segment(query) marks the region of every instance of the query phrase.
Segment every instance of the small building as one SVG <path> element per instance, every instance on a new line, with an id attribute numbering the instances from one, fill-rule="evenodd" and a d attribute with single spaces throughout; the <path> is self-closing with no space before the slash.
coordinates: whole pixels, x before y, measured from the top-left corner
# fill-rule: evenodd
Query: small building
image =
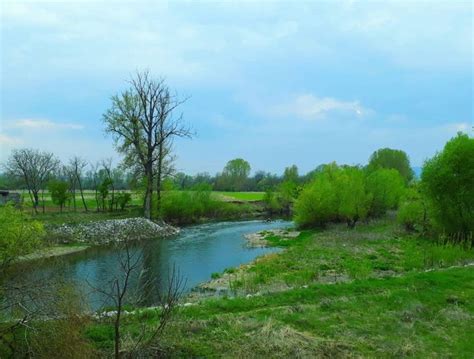
<path id="1" fill-rule="evenodd" d="M 21 196 L 19 193 L 15 192 L 11 192 L 7 190 L 0 190 L 0 205 L 3 205 L 9 202 L 13 202 L 15 205 L 19 205 L 21 201 Z"/>

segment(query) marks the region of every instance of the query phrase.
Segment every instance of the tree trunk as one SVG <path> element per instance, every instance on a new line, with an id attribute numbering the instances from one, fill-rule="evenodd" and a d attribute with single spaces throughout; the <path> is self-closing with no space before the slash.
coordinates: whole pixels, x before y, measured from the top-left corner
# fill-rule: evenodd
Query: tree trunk
<path id="1" fill-rule="evenodd" d="M 157 171 L 157 211 L 159 216 L 160 216 L 161 204 L 161 189 L 162 177 L 163 157 L 163 150 L 164 142 L 161 142 L 159 148 L 158 166 Z"/>
<path id="2" fill-rule="evenodd" d="M 153 185 L 152 166 L 153 165 L 149 164 L 146 169 L 146 186 L 144 204 L 144 217 L 148 219 L 151 219 L 152 211 L 152 207 Z"/>
<path id="3" fill-rule="evenodd" d="M 81 196 L 84 208 L 87 213 L 88 211 L 88 210 L 84 196 L 82 184 L 79 177 L 78 178 L 78 182 Z"/>
<path id="4" fill-rule="evenodd" d="M 36 214 L 37 212 L 37 208 L 39 204 L 39 196 L 37 191 L 33 191 L 33 195 L 34 199 L 33 204 L 35 212 Z"/>

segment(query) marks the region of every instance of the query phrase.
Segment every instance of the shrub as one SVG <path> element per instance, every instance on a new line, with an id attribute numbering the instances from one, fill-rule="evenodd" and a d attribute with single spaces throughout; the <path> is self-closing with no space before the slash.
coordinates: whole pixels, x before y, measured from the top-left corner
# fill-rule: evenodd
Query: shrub
<path id="1" fill-rule="evenodd" d="M 8 204 L 7 206 L 0 207 L 0 271 L 12 261 L 19 257 L 27 254 L 40 245 L 40 240 L 44 233 L 43 225 L 39 222 L 30 220 L 28 215 Z"/>
<path id="2" fill-rule="evenodd" d="M 426 161 L 423 167 L 421 178 L 423 190 L 429 202 L 434 222 L 437 228 L 449 236 L 458 238 L 462 240 L 472 237 L 474 227 L 474 139 L 465 134 L 459 133 L 456 137 L 447 142 L 442 152 L 438 153 L 431 159 Z"/>
<path id="3" fill-rule="evenodd" d="M 166 221 L 178 224 L 194 223 L 203 218 L 210 218 L 221 219 L 234 218 L 250 211 L 252 209 L 247 205 L 240 205 L 224 202 L 217 199 L 213 196 L 209 185 L 199 185 L 190 191 L 169 191 L 164 193 L 161 203 L 160 213 L 162 218 Z"/>
<path id="4" fill-rule="evenodd" d="M 388 209 L 395 209 L 398 205 L 400 198 L 403 193 L 405 188 L 403 179 L 396 169 L 390 169 L 382 168 L 368 173 L 366 182 L 367 190 L 372 196 L 370 207 L 370 215 L 375 217 L 384 215 Z"/>
<path id="5" fill-rule="evenodd" d="M 122 192 L 115 195 L 116 206 L 117 205 L 119 206 L 121 210 L 124 210 L 127 205 L 131 202 L 132 198 L 130 193 L 124 192 Z"/>
<path id="6" fill-rule="evenodd" d="M 52 202 L 60 206 L 60 211 L 62 212 L 64 206 L 69 197 L 68 188 L 69 190 L 69 185 L 67 182 L 58 180 L 51 180 L 48 184 L 48 189 L 51 195 Z"/>
<path id="7" fill-rule="evenodd" d="M 295 222 L 302 227 L 323 226 L 330 221 L 343 220 L 347 222 L 350 227 L 354 227 L 357 221 L 366 218 L 369 208 L 371 196 L 366 190 L 364 173 L 360 168 L 347 166 L 341 168 L 334 163 L 324 167 L 320 173 L 316 174 L 314 180 L 302 190 L 295 204 Z"/>
<path id="8" fill-rule="evenodd" d="M 399 209 L 397 215 L 397 222 L 404 226 L 406 230 L 411 231 L 420 230 L 425 232 L 427 228 L 427 218 L 426 207 L 423 199 L 419 191 L 415 188 L 407 188 L 402 198 Z"/>

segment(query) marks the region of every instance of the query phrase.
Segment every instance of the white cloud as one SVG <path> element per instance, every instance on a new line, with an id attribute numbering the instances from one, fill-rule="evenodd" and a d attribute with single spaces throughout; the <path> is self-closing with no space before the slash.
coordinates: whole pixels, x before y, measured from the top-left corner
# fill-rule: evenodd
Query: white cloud
<path id="1" fill-rule="evenodd" d="M 59 129 L 80 130 L 84 128 L 83 125 L 72 123 L 66 123 L 54 122 L 50 120 L 46 119 L 22 119 L 16 120 L 12 122 L 7 126 L 11 128 L 30 129 L 42 129 L 40 130 L 49 129 Z"/>
<path id="2" fill-rule="evenodd" d="M 0 133 L 0 146 L 12 146 L 21 144 L 22 142 L 20 139 Z"/>
<path id="3" fill-rule="evenodd" d="M 311 94 L 303 94 L 295 97 L 291 100 L 285 103 L 273 106 L 269 112 L 274 115 L 293 116 L 307 120 L 313 120 L 324 119 L 330 114 L 338 113 L 352 115 L 359 118 L 367 115 L 373 112 L 372 110 L 364 107 L 357 101 L 345 101 L 330 97 L 318 97 Z"/>

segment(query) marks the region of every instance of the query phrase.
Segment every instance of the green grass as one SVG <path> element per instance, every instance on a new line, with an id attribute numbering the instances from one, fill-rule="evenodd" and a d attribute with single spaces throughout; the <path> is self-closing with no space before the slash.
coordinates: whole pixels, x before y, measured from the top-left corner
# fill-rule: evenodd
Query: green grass
<path id="1" fill-rule="evenodd" d="M 245 201 L 262 201 L 264 197 L 265 193 L 263 192 L 229 192 L 215 191 L 214 193 L 231 199 Z"/>
<path id="2" fill-rule="evenodd" d="M 275 245 L 285 244 L 286 251 L 259 259 L 243 273 L 229 269 L 224 272 L 242 276 L 234 284 L 255 295 L 248 297 L 204 299 L 197 305 L 180 308 L 174 321 L 166 332 L 160 345 L 173 357 L 221 357 L 224 352 L 226 357 L 357 357 L 472 358 L 474 354 L 472 331 L 474 327 L 474 270 L 472 266 L 462 266 L 474 262 L 474 251 L 454 246 L 439 246 L 427 239 L 406 235 L 387 220 L 368 225 L 362 225 L 350 232 L 339 225 L 324 231 L 305 231 L 297 239 L 285 241 L 275 236 L 268 240 Z M 86 335 L 101 350 L 110 351 L 112 340 L 110 325 L 102 323 L 91 326 Z M 125 331 L 131 335 L 137 331 L 144 319 L 136 316 L 126 318 Z M 153 322 L 153 314 L 145 320 Z"/>
<path id="3" fill-rule="evenodd" d="M 210 299 L 198 305 L 181 309 L 160 344 L 169 351 L 171 357 L 218 357 L 225 353 L 227 357 L 388 357 L 471 358 L 474 353 L 474 344 L 471 337 L 474 320 L 474 281 L 471 268 L 454 268 L 423 273 L 415 272 L 402 277 L 362 280 L 335 285 L 317 284 L 302 288 L 248 298 Z M 94 342 L 97 348 L 108 351 L 113 343 L 111 326 L 105 323 L 90 326 L 86 336 Z M 130 334 L 138 332 L 139 325 L 147 322 L 152 323 L 154 317 L 140 318 L 131 316 L 125 319 L 124 329 Z"/>

